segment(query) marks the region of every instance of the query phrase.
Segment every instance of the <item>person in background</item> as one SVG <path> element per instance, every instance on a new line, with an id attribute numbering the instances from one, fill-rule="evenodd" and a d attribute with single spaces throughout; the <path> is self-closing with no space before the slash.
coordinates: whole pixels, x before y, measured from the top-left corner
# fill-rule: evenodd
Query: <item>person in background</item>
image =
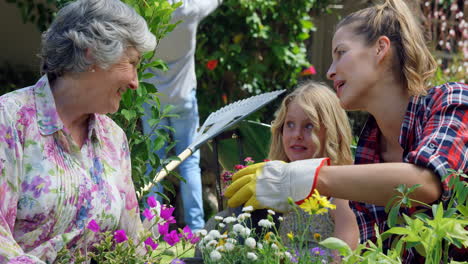
<path id="1" fill-rule="evenodd" d="M 273 160 L 281 160 L 287 162 L 322 157 L 329 157 L 332 165 L 348 165 L 353 163 L 351 150 L 352 134 L 346 113 L 340 106 L 338 98 L 328 86 L 311 81 L 302 84 L 291 93 L 284 98 L 271 127 L 272 137 L 268 159 Z M 359 232 L 355 216 L 348 204 L 347 200 L 330 198 L 336 209 L 323 214 L 313 216 L 310 226 L 305 226 L 301 219 L 306 222 L 311 215 L 299 209 L 300 216 L 293 212 L 283 214 L 284 219 L 280 224 L 279 233 L 283 241 L 289 241 L 287 234 L 291 232 L 295 235 L 301 235 L 307 229 L 306 239 L 311 249 L 320 245 L 313 234 L 320 234 L 321 238 L 336 237 L 346 242 L 352 249 L 356 248 L 359 238 Z M 338 253 L 333 255 L 338 260 Z M 295 174 L 291 180 L 294 181 Z"/>
<path id="2" fill-rule="evenodd" d="M 360 136 L 355 157 L 355 165 L 327 166 L 322 158 L 285 163 L 276 161 L 266 162 L 264 166 L 248 167 L 233 176 L 234 181 L 228 189 L 229 205 L 234 207 L 244 204 L 260 208 L 267 207 L 287 211 L 287 196 L 299 203 L 310 195 L 315 188 L 323 195 L 350 200 L 350 205 L 356 215 L 360 231 L 360 241 L 376 240 L 375 224 L 381 233 L 388 229 L 384 207 L 397 192 L 395 188 L 402 183 L 407 186 L 422 185 L 411 194 L 409 198 L 430 204 L 448 201 L 452 194 L 448 182 L 455 175 L 452 170 L 468 173 L 468 85 L 461 83 L 448 83 L 432 87 L 427 85 L 436 68 L 436 63 L 425 43 L 421 29 L 407 5 L 401 0 L 387 0 L 382 3 L 353 13 L 346 17 L 337 25 L 332 44 L 333 63 L 326 74 L 333 83 L 342 107 L 347 110 L 360 110 L 368 112 L 370 116 Z M 407 250 L 403 258 L 403 263 L 415 263 L 425 261 L 412 250 Z M 403 207 L 399 212 L 409 215 L 421 208 L 416 205 L 411 208 Z M 387 239 L 383 250 L 390 248 L 392 240 Z M 289 181 L 293 175 L 303 181 Z"/>
<path id="3" fill-rule="evenodd" d="M 64 248 L 85 251 L 98 241 L 96 236 L 86 230 L 87 225 L 94 220 L 103 231 L 125 230 L 130 237 L 137 239 L 143 228 L 140 218 L 138 204 L 132 180 L 129 147 L 123 130 L 105 114 L 117 112 L 122 95 L 127 89 L 138 89 L 137 68 L 142 54 L 155 49 L 156 38 L 149 30 L 145 20 L 130 7 L 118 0 L 78 0 L 67 5 L 58 12 L 54 21 L 42 37 L 42 78 L 34 85 L 0 96 L 0 263 L 53 263 L 59 251 Z"/>
<path id="4" fill-rule="evenodd" d="M 192 142 L 199 124 L 198 106 L 196 96 L 195 52 L 196 48 L 196 34 L 199 23 L 220 5 L 221 0 L 185 0 L 181 6 L 174 11 L 171 22 L 183 21 L 161 41 L 156 50 L 156 57 L 165 61 L 168 67 L 168 71 L 162 71 L 155 69 L 149 69 L 155 76 L 145 81 L 153 83 L 161 94 L 159 98 L 162 108 L 168 105 L 175 106 L 170 113 L 178 116 L 163 119 L 158 125 L 168 125 L 176 130 L 170 135 L 176 143 L 174 148 L 177 155 L 185 150 Z M 180 193 L 182 197 L 184 212 L 184 222 L 193 230 L 198 230 L 205 226 L 202 193 L 201 170 L 199 165 L 200 159 L 200 152 L 196 151 L 178 166 L 180 174 L 185 180 L 180 182 Z M 148 122 L 151 117 L 151 103 L 145 106 L 146 113 L 142 120 L 144 133 L 151 136 L 153 141 L 157 135 L 153 134 L 154 128 Z M 166 156 L 166 145 L 156 153 L 163 160 Z M 149 193 L 153 196 L 155 192 L 163 192 L 162 186 L 158 185 Z M 181 0 L 167 0 L 172 4 Z M 151 174 L 155 174 L 156 170 L 151 170 Z"/>

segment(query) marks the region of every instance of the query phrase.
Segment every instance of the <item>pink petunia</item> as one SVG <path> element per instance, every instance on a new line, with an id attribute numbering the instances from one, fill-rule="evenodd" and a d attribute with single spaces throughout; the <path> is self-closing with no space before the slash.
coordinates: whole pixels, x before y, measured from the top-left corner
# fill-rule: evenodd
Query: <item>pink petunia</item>
<path id="1" fill-rule="evenodd" d="M 92 220 L 88 223 L 87 228 L 91 230 L 92 232 L 96 232 L 95 233 L 100 231 L 100 227 L 94 219 Z"/>
<path id="2" fill-rule="evenodd" d="M 143 213 L 142 213 L 145 218 L 149 220 L 152 220 L 154 218 L 155 214 L 153 214 L 153 212 L 148 208 L 146 208 Z"/>
<path id="3" fill-rule="evenodd" d="M 240 170 L 246 167 L 246 166 L 238 164 L 239 165 L 235 165 L 234 168 L 236 170 Z"/>
<path id="4" fill-rule="evenodd" d="M 158 246 L 158 244 L 154 242 L 154 240 L 150 237 L 148 237 L 144 242 L 145 245 L 149 245 L 154 251 Z"/>
<path id="5" fill-rule="evenodd" d="M 125 230 L 121 229 L 122 230 L 118 230 L 114 232 L 114 238 L 117 243 L 120 243 L 128 240 L 128 238 L 125 232 Z"/>

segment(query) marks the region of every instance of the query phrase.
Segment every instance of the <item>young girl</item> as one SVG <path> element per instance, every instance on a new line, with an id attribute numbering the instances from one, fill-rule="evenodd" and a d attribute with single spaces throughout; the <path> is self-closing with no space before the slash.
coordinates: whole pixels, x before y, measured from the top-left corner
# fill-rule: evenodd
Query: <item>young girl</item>
<path id="1" fill-rule="evenodd" d="M 322 157 L 329 157 L 333 165 L 348 165 L 353 163 L 350 147 L 352 137 L 349 122 L 345 111 L 340 107 L 338 98 L 327 86 L 314 82 L 307 82 L 300 86 L 290 94 L 284 98 L 271 127 L 272 135 L 272 140 L 270 148 L 269 159 L 276 160 L 282 160 L 286 162 Z M 330 237 L 336 237 L 346 242 L 353 249 L 357 246 L 359 233 L 355 216 L 349 206 L 347 200 L 332 198 L 332 203 L 336 205 L 336 210 L 331 210 L 327 213 L 320 215 L 314 215 L 310 227 L 302 226 L 296 213 L 292 212 L 284 214 L 279 231 L 283 241 L 288 241 L 287 234 L 291 232 L 296 235 L 301 234 L 305 227 L 309 230 L 307 239 L 310 248 L 318 246 L 317 241 L 314 237 L 315 233 L 321 234 L 321 240 Z M 308 213 L 300 210 L 302 220 L 310 217 Z"/>
<path id="2" fill-rule="evenodd" d="M 284 163 L 274 161 L 266 163 L 263 167 L 248 167 L 233 176 L 234 181 L 226 192 L 231 207 L 248 202 L 256 207 L 285 208 L 287 197 L 293 197 L 298 203 L 309 196 L 315 187 L 324 195 L 356 201 L 351 203 L 352 209 L 356 213 L 362 242 L 376 239 L 375 224 L 381 233 L 388 229 L 384 207 L 396 193 L 395 188 L 402 183 L 407 186 L 422 185 L 409 196 L 413 199 L 429 204 L 446 201 L 452 196 L 448 183 L 451 176 L 442 182 L 442 176 L 453 175 L 452 170 L 468 173 L 468 85 L 460 83 L 449 83 L 430 88 L 426 85 L 436 69 L 436 64 L 425 44 L 422 32 L 413 15 L 402 0 L 388 0 L 381 4 L 358 11 L 346 17 L 338 24 L 332 43 L 333 62 L 327 74 L 328 78 L 332 80 L 341 104 L 347 110 L 359 110 L 368 112 L 370 116 L 360 137 L 356 152 L 355 165 L 346 166 L 325 166 L 324 160 L 316 159 Z M 414 251 L 407 251 L 403 263 L 417 263 Z M 401 212 L 410 215 L 415 208 L 401 208 Z M 291 177 L 303 176 L 300 181 L 290 181 Z M 384 248 L 390 248 L 391 239 L 385 241 Z M 246 187 L 256 191 L 245 191 Z M 245 177 L 254 173 L 255 177 Z"/>

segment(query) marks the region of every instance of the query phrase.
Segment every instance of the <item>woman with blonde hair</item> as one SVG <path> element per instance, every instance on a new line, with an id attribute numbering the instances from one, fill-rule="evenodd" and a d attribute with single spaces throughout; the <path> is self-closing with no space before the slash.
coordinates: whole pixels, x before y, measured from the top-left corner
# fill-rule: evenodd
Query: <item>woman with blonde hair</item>
<path id="1" fill-rule="evenodd" d="M 269 159 L 290 162 L 307 159 L 325 157 L 329 157 L 333 165 L 349 165 L 353 162 L 350 148 L 352 137 L 350 125 L 345 111 L 340 107 L 338 98 L 326 85 L 310 81 L 301 85 L 284 98 L 271 127 L 272 137 L 270 148 Z M 296 235 L 302 234 L 303 230 L 308 229 L 306 238 L 310 249 L 318 246 L 317 240 L 313 234 L 320 234 L 321 239 L 336 237 L 344 241 L 353 249 L 358 245 L 359 233 L 355 216 L 349 206 L 347 200 L 331 198 L 332 203 L 336 206 L 336 210 L 332 210 L 328 213 L 313 216 L 310 222 L 310 226 L 306 226 L 299 219 L 306 219 L 312 216 L 300 209 L 298 216 L 295 212 L 290 212 L 283 215 L 284 219 L 280 226 L 279 232 L 284 242 L 288 241 L 287 234 L 291 232 Z M 336 258 L 339 254 L 333 254 Z"/>
<path id="2" fill-rule="evenodd" d="M 433 87 L 427 85 L 436 68 L 436 64 L 425 44 L 422 31 L 410 10 L 402 0 L 387 0 L 382 3 L 356 12 L 344 18 L 337 26 L 332 43 L 333 62 L 326 75 L 333 83 L 342 107 L 347 110 L 360 110 L 370 113 L 369 118 L 360 136 L 356 151 L 355 165 L 327 166 L 325 159 L 314 159 L 286 163 L 271 161 L 262 166 L 248 167 L 234 175 L 234 182 L 226 192 L 231 207 L 246 202 L 258 208 L 265 207 L 287 210 L 287 197 L 291 197 L 299 203 L 309 196 L 316 187 L 321 194 L 354 201 L 350 204 L 357 217 L 361 241 L 376 240 L 375 225 L 381 233 L 387 230 L 387 214 L 383 208 L 398 192 L 394 189 L 401 184 L 408 186 L 422 185 L 410 194 L 410 198 L 430 205 L 449 200 L 452 194 L 448 183 L 454 175 L 453 170 L 468 173 L 468 85 L 461 83 L 448 83 Z M 415 250 L 409 249 L 403 257 L 403 263 L 416 263 Z M 415 203 L 412 208 L 401 208 L 399 213 L 409 215 L 421 208 Z M 387 239 L 383 249 L 390 248 L 392 240 Z M 290 181 L 291 177 L 301 175 L 301 181 Z"/>

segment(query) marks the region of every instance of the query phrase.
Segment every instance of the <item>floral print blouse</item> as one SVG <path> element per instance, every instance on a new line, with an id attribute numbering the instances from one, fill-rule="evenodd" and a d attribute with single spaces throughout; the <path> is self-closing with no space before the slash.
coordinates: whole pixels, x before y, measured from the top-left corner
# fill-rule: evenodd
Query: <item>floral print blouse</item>
<path id="1" fill-rule="evenodd" d="M 127 140 L 123 130 L 105 115 L 92 114 L 89 119 L 88 135 L 81 149 L 75 142 L 59 118 L 47 76 L 43 76 L 35 85 L 0 96 L 0 263 L 53 263 L 58 252 L 65 246 L 75 249 L 96 243 L 96 239 L 86 227 L 89 222 L 94 219 L 103 231 L 121 229 L 134 238 L 142 229 L 137 200 L 131 177 L 130 155 Z"/>

